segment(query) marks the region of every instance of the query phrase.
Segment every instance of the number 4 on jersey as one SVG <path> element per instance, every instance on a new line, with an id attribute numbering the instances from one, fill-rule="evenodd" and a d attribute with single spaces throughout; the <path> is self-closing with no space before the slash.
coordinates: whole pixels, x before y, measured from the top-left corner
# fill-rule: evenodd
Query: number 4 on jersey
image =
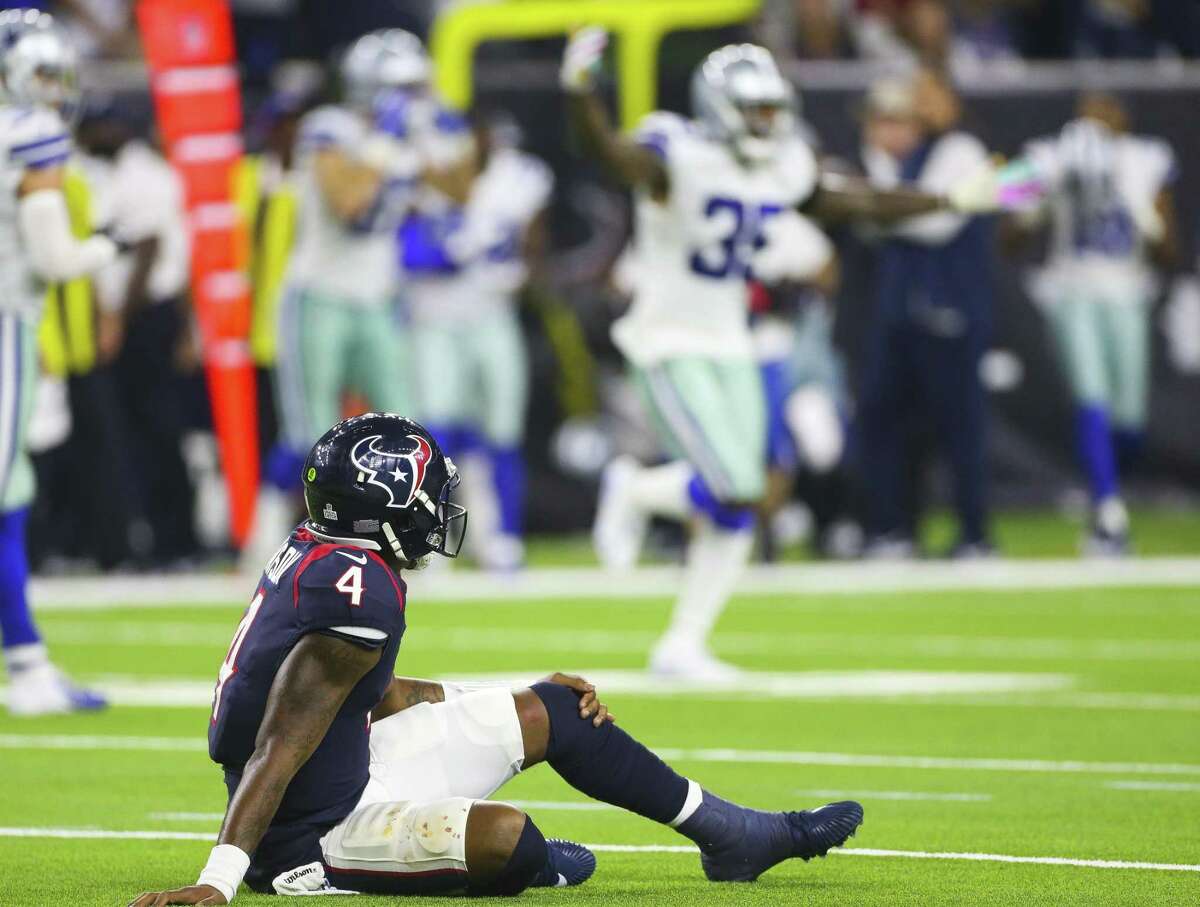
<path id="1" fill-rule="evenodd" d="M 350 566 L 335 584 L 335 589 L 349 596 L 351 606 L 360 606 L 363 592 L 363 583 L 362 568 L 358 566 Z"/>

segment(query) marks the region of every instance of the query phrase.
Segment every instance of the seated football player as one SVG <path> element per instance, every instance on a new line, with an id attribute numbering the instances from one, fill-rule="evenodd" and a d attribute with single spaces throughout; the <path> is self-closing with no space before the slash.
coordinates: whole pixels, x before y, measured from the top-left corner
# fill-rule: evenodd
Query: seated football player
<path id="1" fill-rule="evenodd" d="M 467 513 L 451 500 L 458 472 L 425 428 L 397 415 L 368 414 L 338 423 L 317 442 L 302 471 L 308 515 L 268 563 L 218 674 L 209 733 L 210 757 L 223 766 L 230 799 L 218 841 L 194 886 L 137 896 L 132 906 L 230 903 L 243 879 L 254 891 L 297 895 L 330 892 L 515 894 L 531 886 L 579 884 L 592 874 L 596 858 L 581 845 L 546 840 L 530 818 L 511 805 L 483 800 L 519 771 L 544 760 L 576 790 L 670 826 L 699 845 L 704 872 L 713 881 L 751 880 L 791 856 L 809 859 L 845 842 L 863 820 L 859 803 L 835 803 L 810 812 L 759 812 L 724 801 L 674 771 L 612 722 L 591 685 L 561 674 L 521 691 L 397 679 L 393 673 L 405 624 L 406 585 L 399 575 L 432 554 L 458 555 Z"/>

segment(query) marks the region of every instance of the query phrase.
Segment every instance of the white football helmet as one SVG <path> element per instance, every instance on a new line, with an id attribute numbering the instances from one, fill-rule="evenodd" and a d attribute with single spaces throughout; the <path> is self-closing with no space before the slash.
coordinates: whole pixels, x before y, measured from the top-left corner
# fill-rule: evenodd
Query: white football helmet
<path id="1" fill-rule="evenodd" d="M 784 77 L 771 53 L 763 47 L 747 44 L 725 46 L 711 53 L 697 68 L 693 75 L 691 86 L 693 114 L 714 137 L 730 143 L 738 157 L 749 163 L 763 162 L 774 154 L 781 140 L 795 131 L 798 117 L 798 99 L 790 82 Z"/>
<path id="2" fill-rule="evenodd" d="M 5 100 L 16 104 L 49 106 L 59 111 L 65 119 L 73 118 L 78 111 L 81 96 L 76 52 L 71 42 L 49 15 L 33 9 L 0 10 L 0 72 Z"/>
<path id="3" fill-rule="evenodd" d="M 426 50 L 417 36 L 403 29 L 387 29 L 371 32 L 362 36 L 353 43 L 342 59 L 341 72 L 345 87 L 347 100 L 353 105 L 368 111 L 383 91 L 398 89 L 409 90 L 426 88 L 431 76 L 431 66 Z"/>

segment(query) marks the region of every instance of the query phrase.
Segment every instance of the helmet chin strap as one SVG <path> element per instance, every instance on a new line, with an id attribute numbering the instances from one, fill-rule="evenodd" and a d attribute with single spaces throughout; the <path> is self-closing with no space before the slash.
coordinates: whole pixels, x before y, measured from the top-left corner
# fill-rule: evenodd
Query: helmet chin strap
<path id="1" fill-rule="evenodd" d="M 316 530 L 312 521 L 306 521 L 306 528 L 314 537 L 323 542 L 376 551 L 382 550 L 380 545 L 373 540 L 356 537 L 343 537 L 330 535 Z M 385 532 L 390 534 L 390 526 L 384 524 L 386 528 Z M 392 546 L 397 547 L 394 541 Z"/>
<path id="2" fill-rule="evenodd" d="M 391 526 L 390 522 L 384 521 L 381 528 L 391 547 L 397 559 L 401 562 L 407 562 L 409 559 L 405 553 L 394 531 Z"/>

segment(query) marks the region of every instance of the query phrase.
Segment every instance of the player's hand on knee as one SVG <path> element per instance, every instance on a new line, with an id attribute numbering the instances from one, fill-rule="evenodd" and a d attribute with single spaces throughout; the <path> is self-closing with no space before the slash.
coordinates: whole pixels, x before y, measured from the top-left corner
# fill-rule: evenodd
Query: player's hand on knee
<path id="1" fill-rule="evenodd" d="M 143 893 L 129 903 L 129 907 L 161 907 L 161 905 L 223 905 L 228 903 L 222 893 L 210 885 L 197 885 L 168 891 Z"/>
<path id="2" fill-rule="evenodd" d="M 607 706 L 600 702 L 595 686 L 581 677 L 557 672 L 545 678 L 545 682 L 553 683 L 565 686 L 580 694 L 579 707 L 581 718 L 590 718 L 594 726 L 599 727 L 606 721 L 615 722 L 615 717 L 609 713 Z"/>

